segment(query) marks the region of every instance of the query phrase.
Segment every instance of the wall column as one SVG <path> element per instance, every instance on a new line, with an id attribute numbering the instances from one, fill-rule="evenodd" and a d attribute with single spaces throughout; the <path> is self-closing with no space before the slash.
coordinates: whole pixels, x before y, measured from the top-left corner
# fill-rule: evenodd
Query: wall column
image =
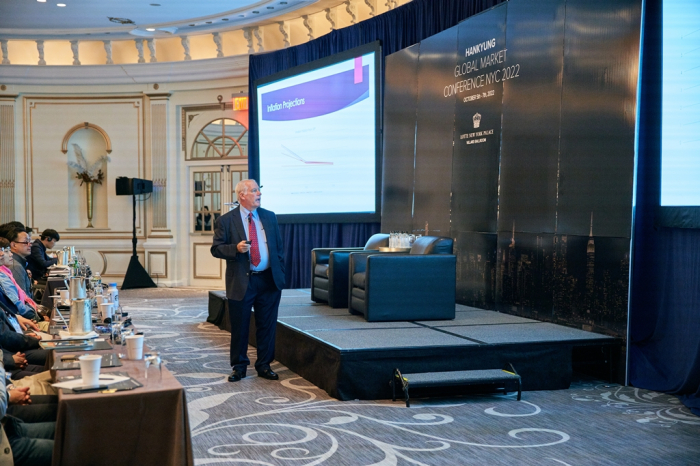
<path id="1" fill-rule="evenodd" d="M 151 177 L 153 181 L 152 210 L 152 230 L 169 230 L 167 216 L 167 189 L 168 155 L 167 145 L 168 141 L 167 128 L 168 100 L 171 94 L 149 94 L 150 104 L 150 140 L 151 162 Z"/>
<path id="2" fill-rule="evenodd" d="M 15 120 L 15 100 L 17 96 L 11 95 L 0 96 L 0 223 L 4 223 L 15 220 Z"/>
<path id="3" fill-rule="evenodd" d="M 177 161 L 168 159 L 168 119 L 169 99 L 172 95 L 168 93 L 155 94 L 148 94 L 149 117 L 146 129 L 147 138 L 146 145 L 150 169 L 146 169 L 146 178 L 150 178 L 153 182 L 153 192 L 150 199 L 151 220 L 147 238 L 143 245 L 145 252 L 145 261 L 144 266 L 150 275 L 159 286 L 173 286 L 174 271 L 177 269 L 175 261 L 176 256 L 175 251 L 176 246 L 168 220 L 168 199 L 167 195 L 169 166 Z"/>

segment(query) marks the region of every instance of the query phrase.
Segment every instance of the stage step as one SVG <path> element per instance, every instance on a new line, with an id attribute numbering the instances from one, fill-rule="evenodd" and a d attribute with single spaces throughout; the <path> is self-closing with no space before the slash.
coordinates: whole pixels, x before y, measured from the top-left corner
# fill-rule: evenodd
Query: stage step
<path id="1" fill-rule="evenodd" d="M 510 363 L 504 369 L 477 370 L 402 374 L 397 367 L 394 371 L 394 375 L 390 383 L 392 387 L 392 400 L 396 402 L 396 389 L 397 385 L 401 387 L 405 396 L 406 407 L 410 407 L 409 394 L 409 385 L 417 388 L 434 387 L 481 385 L 496 385 L 504 394 L 510 391 L 517 391 L 517 401 L 521 400 L 521 378 Z"/>

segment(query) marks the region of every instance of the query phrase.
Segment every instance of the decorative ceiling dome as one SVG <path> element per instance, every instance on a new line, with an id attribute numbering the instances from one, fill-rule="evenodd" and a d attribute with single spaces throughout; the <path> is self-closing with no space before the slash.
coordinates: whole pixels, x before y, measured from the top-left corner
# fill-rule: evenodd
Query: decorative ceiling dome
<path id="1" fill-rule="evenodd" d="M 131 65 L 180 62 L 184 65 L 193 60 L 241 58 L 235 70 L 227 69 L 235 75 L 247 74 L 247 55 L 297 45 L 388 11 L 411 0 L 197 0 L 170 0 L 151 3 L 147 0 L 115 0 L 108 2 L 96 2 L 92 0 L 62 0 L 66 3 L 51 3 L 45 0 L 0 1 L 0 65 L 14 65 L 10 67 L 0 66 L 0 83 L 15 83 L 19 79 L 34 79 L 36 84 L 83 79 L 83 74 L 66 70 L 57 74 L 53 71 L 39 72 L 40 66 L 83 65 L 83 72 L 86 65 L 122 65 L 122 72 L 109 71 L 107 81 L 116 83 L 121 78 L 137 83 L 146 76 L 162 75 L 163 66 L 149 71 L 125 68 Z M 188 67 L 178 66 L 166 77 L 171 81 L 190 79 L 192 74 Z M 220 76 L 219 65 L 208 63 L 204 72 L 217 80 Z M 85 75 L 94 78 L 101 73 L 93 70 Z M 15 64 L 29 69 L 20 69 Z"/>
<path id="2" fill-rule="evenodd" d="M 47 1 L 22 0 L 22 1 L 0 2 L 0 38 L 8 40 L 56 40 L 115 40 L 133 38 L 133 35 L 156 38 L 171 34 L 198 34 L 228 31 L 253 26 L 261 26 L 311 15 L 340 6 L 352 8 L 362 5 L 375 11 L 388 4 L 391 8 L 396 1 L 376 0 L 223 0 L 169 0 L 150 4 L 148 0 L 116 0 L 105 2 L 97 2 L 93 0 L 67 0 L 58 4 Z"/>

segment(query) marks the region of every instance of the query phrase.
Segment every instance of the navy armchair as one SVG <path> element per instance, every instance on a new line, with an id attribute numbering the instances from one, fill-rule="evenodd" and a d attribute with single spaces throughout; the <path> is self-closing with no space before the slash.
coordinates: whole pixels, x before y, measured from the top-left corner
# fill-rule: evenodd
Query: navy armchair
<path id="1" fill-rule="evenodd" d="M 449 238 L 428 236 L 417 239 L 408 254 L 357 252 L 350 254 L 349 265 L 349 309 L 351 313 L 364 315 L 365 319 L 370 322 L 383 321 L 447 320 L 455 318 L 456 256 L 452 254 L 453 240 Z"/>
<path id="2" fill-rule="evenodd" d="M 380 233 L 372 236 L 367 242 L 364 248 L 316 248 L 312 250 L 311 267 L 311 298 L 314 302 L 325 303 L 334 308 L 348 308 L 348 287 L 349 279 L 348 270 L 349 256 L 351 252 L 366 251 L 378 251 L 378 247 L 387 247 L 389 242 L 389 235 Z"/>

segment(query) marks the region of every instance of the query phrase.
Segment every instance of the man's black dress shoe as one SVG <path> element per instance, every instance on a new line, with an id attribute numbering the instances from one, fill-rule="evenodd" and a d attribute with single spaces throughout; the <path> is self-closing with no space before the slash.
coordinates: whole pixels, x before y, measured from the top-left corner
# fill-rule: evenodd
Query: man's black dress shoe
<path id="1" fill-rule="evenodd" d="M 269 380 L 278 380 L 279 376 L 269 368 L 263 370 L 258 372 L 258 376 Z"/>
<path id="2" fill-rule="evenodd" d="M 243 378 L 245 377 L 245 373 L 243 373 L 239 370 L 237 369 L 233 369 L 232 373 L 229 375 L 228 380 L 230 382 L 235 382 L 239 381 Z"/>

